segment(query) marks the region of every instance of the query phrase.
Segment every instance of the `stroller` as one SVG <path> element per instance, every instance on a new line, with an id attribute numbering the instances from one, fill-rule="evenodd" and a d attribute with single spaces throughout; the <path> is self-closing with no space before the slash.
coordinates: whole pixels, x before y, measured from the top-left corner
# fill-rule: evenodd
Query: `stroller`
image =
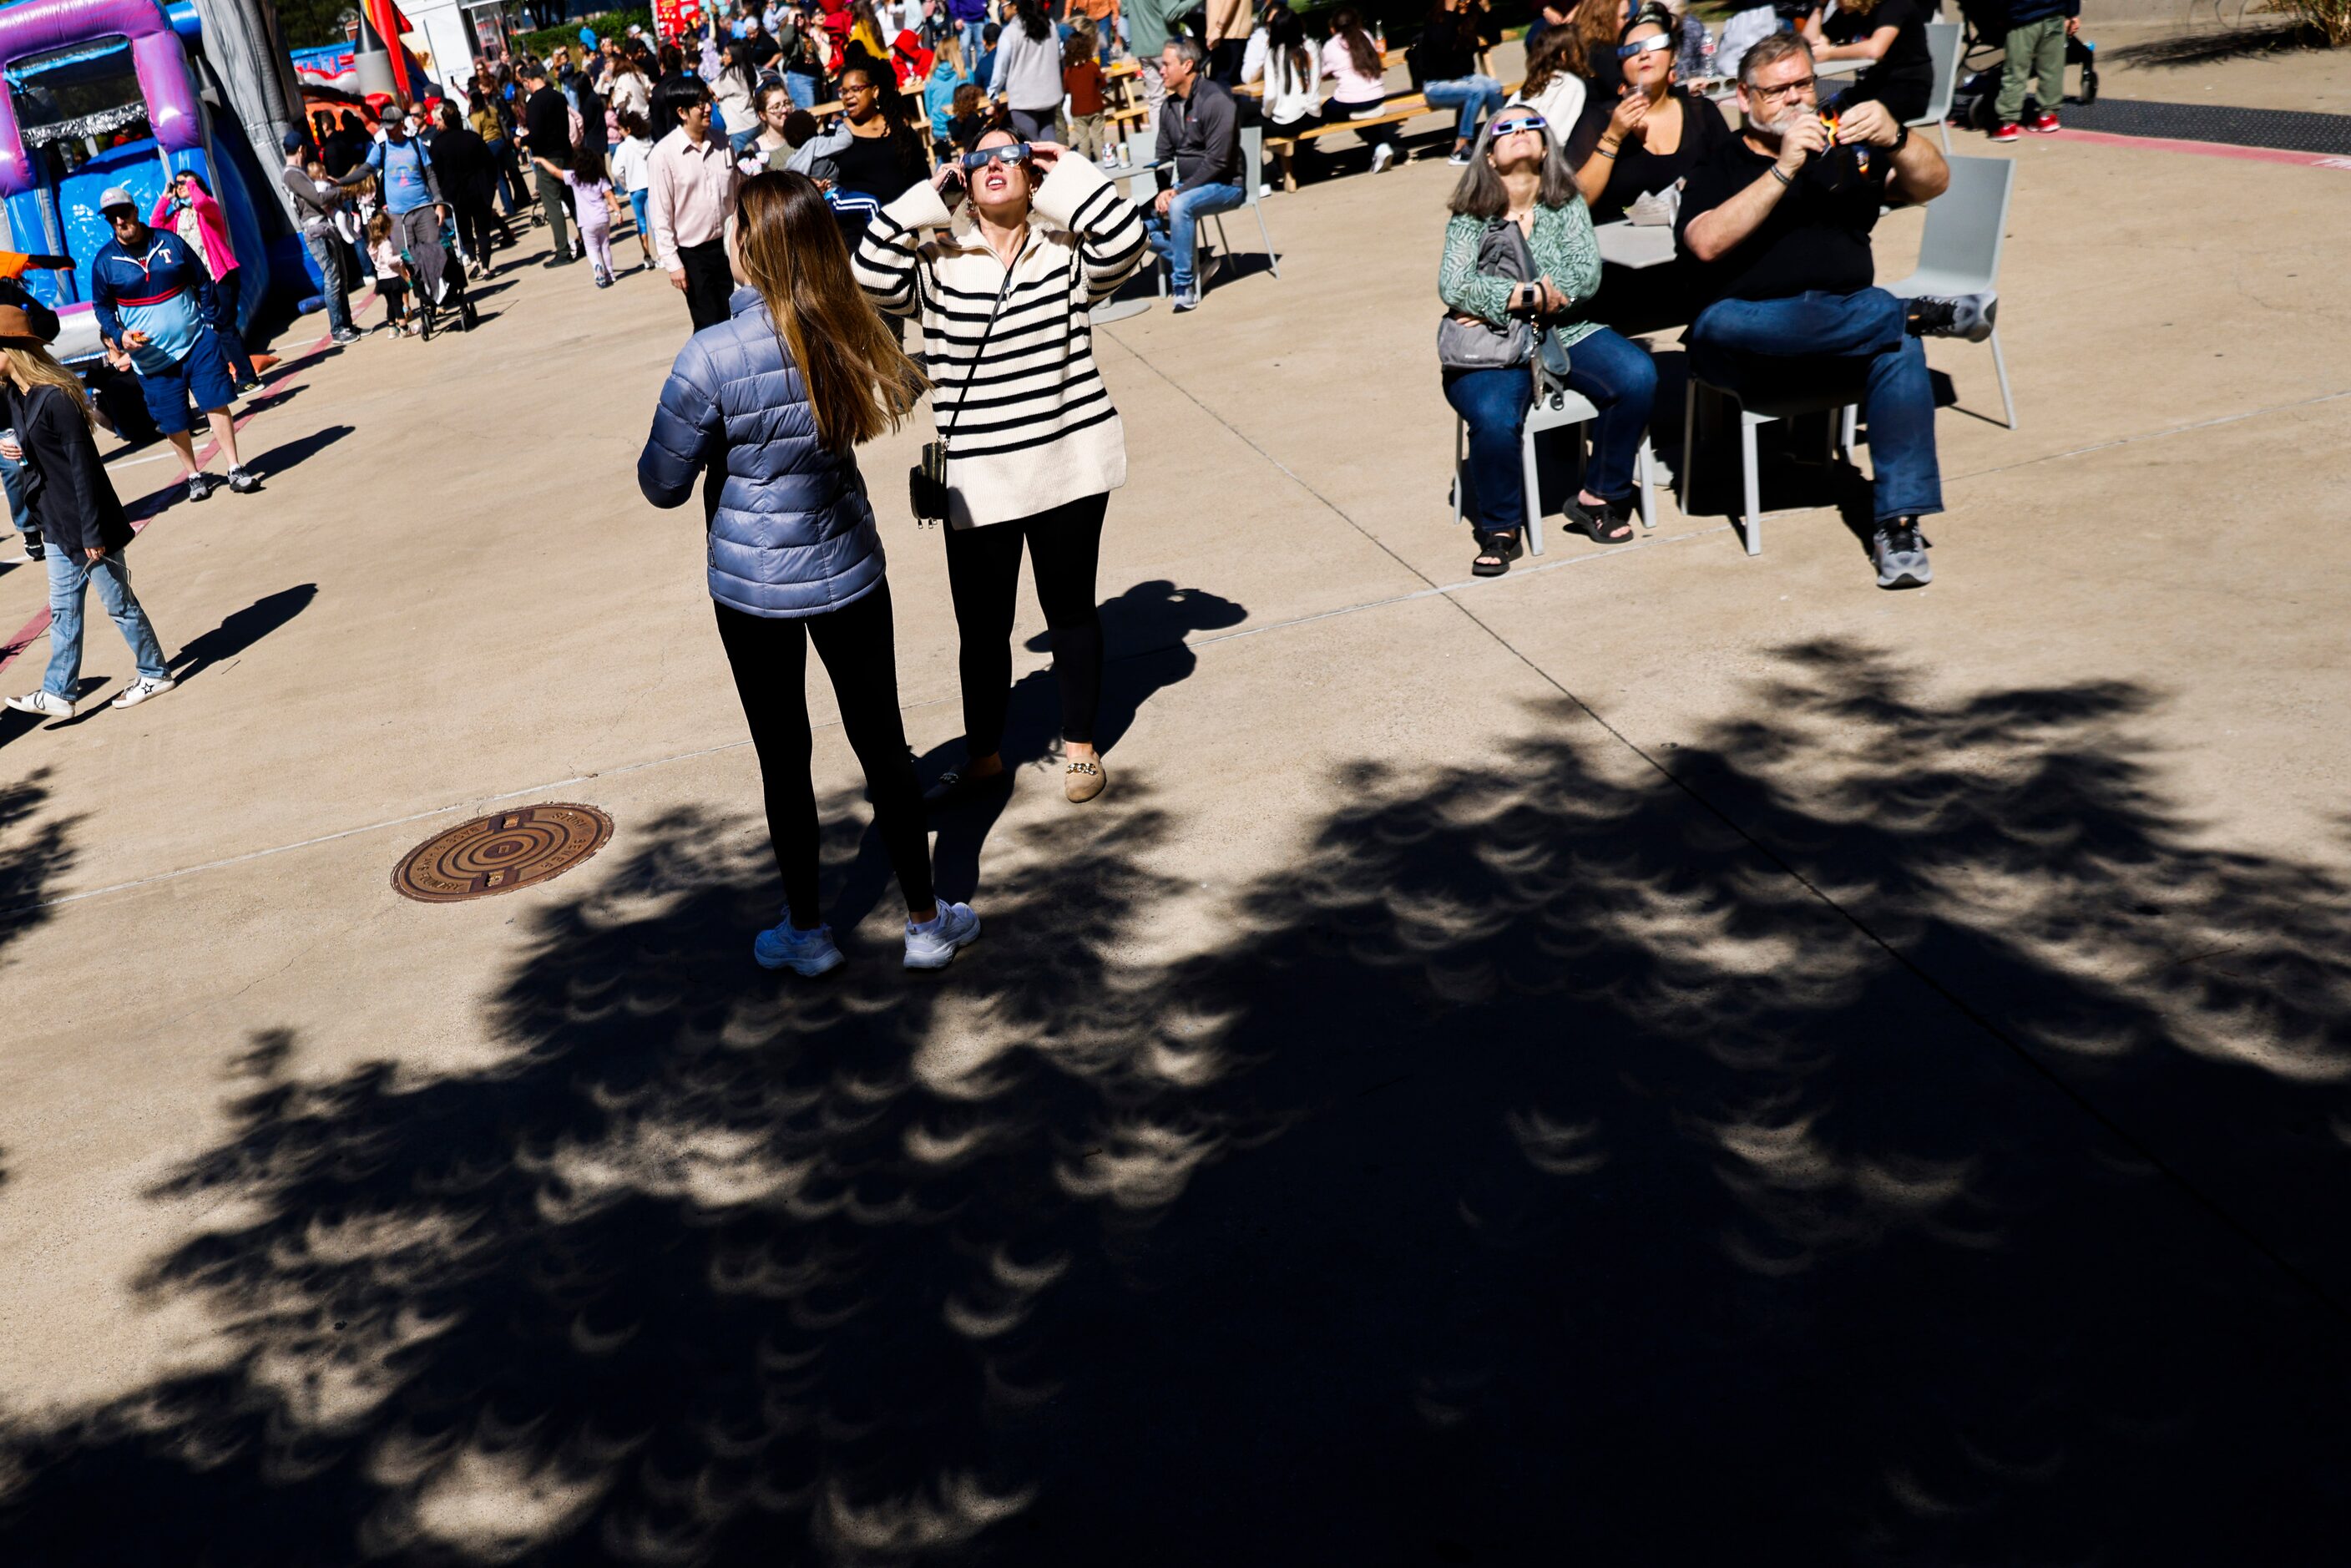
<path id="1" fill-rule="evenodd" d="M 462 330 L 471 332 L 479 323 L 477 308 L 468 296 L 464 253 L 458 244 L 454 220 L 444 220 L 436 245 L 442 255 L 439 295 L 435 298 L 424 286 L 424 274 L 413 249 L 402 253 L 413 279 L 413 298 L 423 340 L 430 340 L 439 323 L 439 312 L 455 312 Z"/>
<path id="2" fill-rule="evenodd" d="M 2008 27 L 2005 0 L 1960 0 L 1959 8 L 1965 29 L 1961 49 L 1962 77 L 1955 91 L 1949 121 L 1960 127 L 1989 131 L 1993 128 L 1994 107 L 2000 89 L 2002 66 L 1970 68 L 1979 55 L 2003 48 Z M 2064 63 L 2081 68 L 2080 87 L 2074 100 L 2085 107 L 2096 101 L 2098 84 L 2095 42 L 2082 37 L 2068 37 Z"/>

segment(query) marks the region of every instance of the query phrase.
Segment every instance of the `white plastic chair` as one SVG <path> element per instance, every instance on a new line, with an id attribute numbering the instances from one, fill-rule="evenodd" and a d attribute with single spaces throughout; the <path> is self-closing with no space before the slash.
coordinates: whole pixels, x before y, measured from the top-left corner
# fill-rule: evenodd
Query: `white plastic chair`
<path id="1" fill-rule="evenodd" d="M 1951 153 L 1948 120 L 1955 97 L 1957 82 L 1961 65 L 1963 24 L 1931 22 L 1925 26 L 1934 78 L 1929 101 L 1922 116 L 1907 122 L 1913 129 L 1933 124 L 1938 130 L 1946 156 Z"/>
<path id="2" fill-rule="evenodd" d="M 1241 185 L 1246 194 L 1244 205 L 1259 221 L 1266 256 L 1274 277 L 1279 280 L 1279 262 L 1262 214 L 1260 193 L 1263 131 L 1261 126 L 1246 126 L 1239 130 L 1239 152 L 1242 169 Z M 1220 248 L 1228 256 L 1233 254 L 1221 222 L 1222 214 L 1212 214 L 1206 219 L 1195 219 L 1194 253 L 1198 256 L 1199 231 L 1203 222 L 1214 222 Z"/>
<path id="3" fill-rule="evenodd" d="M 1949 160 L 1950 182 L 1946 193 L 1927 204 L 1918 267 L 1908 277 L 1882 286 L 1898 298 L 1996 292 L 2006 224 L 2018 163 L 2008 159 L 1957 157 Z M 1989 340 L 2001 395 L 2007 426 L 2013 432 L 2017 422 L 1996 327 Z"/>
<path id="4" fill-rule="evenodd" d="M 1598 418 L 1597 407 L 1577 393 L 1562 392 L 1537 400 L 1530 409 L 1521 435 L 1521 465 L 1527 544 L 1531 554 L 1544 553 L 1537 436 L 1555 429 L 1573 427 L 1578 429 L 1578 451 L 1583 453 L 1583 427 Z M 1643 528 L 1655 528 L 1655 461 L 1645 432 L 1636 461 Z M 1456 471 L 1453 497 L 1454 523 L 1458 528 L 1464 517 L 1467 423 L 1457 417 Z"/>
<path id="5" fill-rule="evenodd" d="M 1820 413 L 1834 413 L 1828 426 L 1828 455 L 1832 461 L 1853 445 L 1861 388 L 1859 383 L 1783 398 L 1745 400 L 1732 391 L 1704 382 L 1693 371 L 1687 383 L 1684 423 L 1685 441 L 1679 475 L 1678 502 L 1686 517 L 1690 514 L 1697 429 L 1698 395 L 1702 386 L 1731 405 L 1740 417 L 1743 511 L 1734 520 L 1740 523 L 1747 554 L 1760 555 L 1761 497 L 1757 432 L 1761 426 L 1785 419 Z"/>

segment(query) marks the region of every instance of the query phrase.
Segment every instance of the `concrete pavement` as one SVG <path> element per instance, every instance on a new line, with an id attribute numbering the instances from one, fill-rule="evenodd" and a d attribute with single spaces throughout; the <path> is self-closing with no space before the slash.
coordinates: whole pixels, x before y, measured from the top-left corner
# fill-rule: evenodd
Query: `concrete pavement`
<path id="1" fill-rule="evenodd" d="M 1133 465 L 1106 534 L 1112 792 L 1081 810 L 1031 768 L 1000 822 L 942 826 L 941 880 L 978 904 L 990 935 L 927 991 L 896 970 L 892 903 L 838 728 L 816 743 L 853 975 L 813 1001 L 753 969 L 744 948 L 775 898 L 739 709 L 710 624 L 693 517 L 645 507 L 632 466 L 684 314 L 661 278 L 507 270 L 475 336 L 330 350 L 294 366 L 245 437 L 266 492 L 168 507 L 135 549 L 141 591 L 168 647 L 204 644 L 193 679 L 141 710 L 1 733 L 0 1490 L 18 1540 L 173 1550 L 170 1525 L 110 1526 L 92 1500 L 163 1476 L 225 1562 L 458 1557 L 1054 1561 L 1114 1545 L 1130 1561 L 1293 1560 L 1335 1540 L 1367 1560 L 1525 1561 L 1531 1540 L 1623 1552 L 1666 1497 L 1711 1494 L 1723 1516 L 1665 1525 L 1662 1561 L 1746 1536 L 1761 1558 L 2087 1551 L 2143 1562 L 2251 1528 L 2282 1563 L 2341 1500 L 2314 1473 L 2341 1419 L 2286 1387 L 2335 1367 L 2351 1288 L 2330 1242 L 2345 1202 L 2341 622 L 2351 324 L 2330 264 L 2351 237 L 2338 172 L 2046 140 L 1959 149 L 2021 162 L 2000 317 L 2022 428 L 2001 429 L 1987 350 L 1948 341 L 1933 588 L 1883 595 L 1833 507 L 1772 517 L 1752 559 L 1720 517 L 1680 516 L 1614 550 L 1562 533 L 1499 581 L 1472 583 L 1445 497 L 1452 434 L 1428 350 L 1447 169 L 1434 160 L 1269 201 L 1283 277 L 1241 268 L 1186 319 L 1155 308 L 1097 334 Z M 453 907 L 401 901 L 385 878 L 409 844 L 498 802 L 587 800 L 620 823 L 599 859 L 545 887 Z M 885 520 L 909 737 L 934 767 L 955 755 L 955 641 L 938 549 L 897 507 L 913 429 L 862 456 Z M 1021 649 L 1017 725 L 1033 760 L 1051 723 L 1045 654 Z M 1881 225 L 1881 276 L 1907 271 L 1919 217 Z M 0 628 L 42 601 L 23 568 L 0 577 Z M 119 681 L 127 656 L 96 624 L 88 670 Z M 938 1222 L 868 1218 L 898 1196 Z M 131 455 L 126 499 L 167 473 Z"/>

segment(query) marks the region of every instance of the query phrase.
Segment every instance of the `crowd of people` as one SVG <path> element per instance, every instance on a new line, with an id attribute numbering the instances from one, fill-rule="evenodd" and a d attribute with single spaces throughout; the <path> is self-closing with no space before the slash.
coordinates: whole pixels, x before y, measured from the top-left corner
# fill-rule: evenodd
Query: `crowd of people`
<path id="1" fill-rule="evenodd" d="M 978 916 L 932 888 L 922 818 L 1002 795 L 1014 603 L 1024 555 L 1050 631 L 1068 801 L 1095 800 L 1110 784 L 1095 736 L 1103 661 L 1096 577 L 1110 497 L 1125 480 L 1124 431 L 1092 356 L 1089 316 L 1156 251 L 1183 312 L 1199 304 L 1198 220 L 1247 200 L 1237 130 L 1246 115 L 1285 126 L 1350 123 L 1386 102 L 1384 43 L 1343 5 L 1318 46 L 1286 5 L 1209 6 L 1198 37 L 1142 0 L 918 0 L 888 16 L 865 0 L 719 15 L 696 53 L 632 35 L 481 67 L 464 99 L 288 134 L 283 181 L 325 288 L 332 336 L 356 339 L 346 296 L 367 275 L 398 332 L 428 336 L 436 312 L 475 320 L 465 290 L 522 222 L 546 225 L 552 268 L 586 261 L 600 289 L 619 275 L 611 237 L 632 220 L 642 259 L 682 293 L 692 332 L 664 389 L 638 476 L 657 507 L 705 497 L 709 591 L 759 759 L 785 911 L 754 943 L 759 963 L 814 976 L 843 961 L 820 909 L 803 665 L 811 643 L 829 672 L 907 908 L 904 963 L 936 968 L 978 935 Z M 1941 505 L 1922 335 L 1980 335 L 1990 299 L 1899 301 L 1876 286 L 1868 235 L 1884 209 L 1933 199 L 1949 178 L 1942 156 L 1904 124 L 1916 87 L 1900 40 L 1912 0 L 1879 0 L 1837 27 L 1800 19 L 1739 49 L 1736 131 L 1716 100 L 1680 85 L 1688 21 L 1655 1 L 1600 0 L 1543 13 L 1515 92 L 1484 69 L 1493 39 L 1482 0 L 1437 0 L 1412 47 L 1425 105 L 1457 115 L 1449 160 L 1460 167 L 1440 264 L 1442 391 L 1466 427 L 1475 573 L 1501 574 L 1524 548 L 1520 434 L 1540 389 L 1574 392 L 1595 407 L 1591 462 L 1564 507 L 1570 527 L 1602 543 L 1627 539 L 1658 376 L 1641 333 L 1683 323 L 1694 374 L 1732 392 L 1844 376 L 1869 420 L 1878 582 L 1902 588 L 1930 580 L 1921 521 Z M 9 706 L 57 717 L 73 713 L 84 591 L 95 580 L 140 669 L 116 706 L 144 701 L 172 685 L 121 555 L 131 532 L 90 440 L 104 416 L 41 345 L 57 325 L 19 287 L 0 285 L 0 463 L 17 517 L 52 540 L 53 660 L 42 689 Z M 235 261 L 202 182 L 185 180 L 144 216 L 121 190 L 102 198 L 115 237 L 95 261 L 93 289 L 109 359 L 131 376 L 187 470 L 192 500 L 211 491 L 189 434 L 202 411 L 240 493 L 258 485 L 238 459 L 229 399 L 259 365 L 234 337 Z M 908 484 L 916 517 L 940 523 L 960 653 L 965 758 L 924 792 L 912 774 L 895 694 L 893 612 L 874 508 L 855 448 L 904 421 L 927 394 L 937 434 Z M 1148 41 L 1159 189 L 1135 200 L 1101 158 L 1103 59 Z M 1664 199 L 1678 244 L 1675 265 L 1629 276 L 1603 264 L 1595 226 Z M 1877 46 L 1871 68 L 1826 103 L 1814 65 L 1824 49 Z M 1395 162 L 1394 126 L 1365 127 L 1374 171 Z"/>

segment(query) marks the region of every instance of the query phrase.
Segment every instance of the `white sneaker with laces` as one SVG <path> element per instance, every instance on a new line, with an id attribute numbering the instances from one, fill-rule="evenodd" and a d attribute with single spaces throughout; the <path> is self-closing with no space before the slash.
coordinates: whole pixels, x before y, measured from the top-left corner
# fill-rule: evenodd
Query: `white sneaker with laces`
<path id="1" fill-rule="evenodd" d="M 24 695 L 5 699 L 5 706 L 11 709 L 53 719 L 70 719 L 77 714 L 77 705 L 68 699 L 56 695 L 42 688 Z"/>
<path id="2" fill-rule="evenodd" d="M 904 967 L 910 969 L 940 969 L 951 964 L 957 950 L 977 939 L 980 930 L 979 918 L 967 904 L 936 901 L 938 914 L 932 921 L 919 924 L 909 919 L 906 925 Z"/>
<path id="3" fill-rule="evenodd" d="M 166 675 L 160 677 L 139 677 L 114 697 L 108 706 L 117 709 L 133 707 L 176 686 L 175 678 Z"/>
<path id="4" fill-rule="evenodd" d="M 793 926 L 788 913 L 778 925 L 760 932 L 755 939 L 754 957 L 761 967 L 772 970 L 788 968 L 799 975 L 811 977 L 829 972 L 845 961 L 828 924 L 805 932 Z"/>
<path id="5" fill-rule="evenodd" d="M 1394 143 L 1383 142 L 1374 148 L 1371 163 L 1371 172 L 1376 173 L 1385 171 L 1395 161 L 1395 153 Z"/>

